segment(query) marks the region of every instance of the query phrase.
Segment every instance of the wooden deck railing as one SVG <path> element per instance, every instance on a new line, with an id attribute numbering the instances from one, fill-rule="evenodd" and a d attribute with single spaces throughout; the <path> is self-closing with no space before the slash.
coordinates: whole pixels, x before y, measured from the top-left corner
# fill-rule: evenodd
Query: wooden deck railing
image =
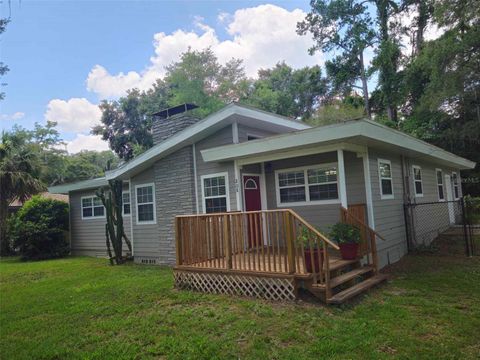
<path id="1" fill-rule="evenodd" d="M 341 221 L 356 226 L 360 231 L 361 239 L 359 253 L 360 257 L 366 256 L 367 263 L 373 266 L 375 272 L 378 272 L 378 260 L 376 244 L 376 239 L 386 240 L 382 236 L 370 227 L 366 222 L 365 204 L 350 205 L 347 209 L 342 206 L 340 210 L 341 214 Z"/>
<path id="2" fill-rule="evenodd" d="M 279 274 L 291 274 L 302 275 L 313 278 L 315 282 L 324 283 L 328 288 L 330 279 L 329 258 L 332 249 L 338 250 L 339 247 L 292 210 L 288 209 L 189 215 L 176 216 L 176 236 L 177 267 L 184 267 L 218 269 L 228 271 L 233 270 L 245 272 L 258 272 Z"/>

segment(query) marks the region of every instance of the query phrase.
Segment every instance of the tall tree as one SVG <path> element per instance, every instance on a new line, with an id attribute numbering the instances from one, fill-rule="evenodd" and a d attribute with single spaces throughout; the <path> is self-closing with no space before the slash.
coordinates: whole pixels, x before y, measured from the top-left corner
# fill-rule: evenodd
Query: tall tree
<path id="1" fill-rule="evenodd" d="M 0 254 L 5 255 L 9 253 L 9 245 L 6 238 L 6 223 L 9 204 L 15 200 L 25 201 L 33 195 L 45 189 L 39 178 L 40 172 L 40 163 L 37 148 L 28 143 L 25 136 L 13 133 L 3 132 L 1 137 L 0 150 Z"/>
<path id="2" fill-rule="evenodd" d="M 367 1 L 353 0 L 311 0 L 311 10 L 305 20 L 297 25 L 298 34 L 304 35 L 308 32 L 312 33 L 315 44 L 310 50 L 311 54 L 319 50 L 325 52 L 338 51 L 342 53 L 326 63 L 327 74 L 334 77 L 334 88 L 345 93 L 350 93 L 353 88 L 359 89 L 363 94 L 366 116 L 371 116 L 369 103 L 368 76 L 369 72 L 364 59 L 366 51 L 374 46 L 375 36 L 374 22 L 371 17 Z M 362 86 L 356 85 L 359 80 Z"/>
<path id="3" fill-rule="evenodd" d="M 325 79 L 322 76 L 321 68 L 319 66 L 307 67 L 300 69 L 293 69 L 285 63 L 279 63 L 271 69 L 261 69 L 258 73 L 258 78 L 253 84 L 253 89 L 249 95 L 245 102 L 264 110 L 273 112 L 282 115 L 296 118 L 307 119 L 311 117 L 319 103 L 321 98 L 326 94 L 327 88 Z"/>
<path id="4" fill-rule="evenodd" d="M 6 29 L 6 27 L 10 20 L 5 18 L 1 18 L 0 21 L 0 36 Z M 8 66 L 6 65 L 2 62 L 0 62 L 0 78 L 4 76 L 9 70 Z M 5 96 L 5 93 L 0 91 L 0 100 L 3 100 Z M 7 84 L 1 83 L 0 82 L 0 86 L 4 86 Z"/>

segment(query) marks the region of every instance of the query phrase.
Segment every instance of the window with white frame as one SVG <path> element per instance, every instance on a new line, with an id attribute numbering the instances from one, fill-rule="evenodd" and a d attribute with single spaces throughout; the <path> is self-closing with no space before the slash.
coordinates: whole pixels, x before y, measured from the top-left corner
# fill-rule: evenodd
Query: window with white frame
<path id="1" fill-rule="evenodd" d="M 337 164 L 324 164 L 299 168 L 280 170 L 276 171 L 277 197 L 277 203 L 280 205 L 286 204 L 290 205 L 337 201 L 338 199 L 338 189 Z"/>
<path id="2" fill-rule="evenodd" d="M 414 165 L 412 167 L 413 174 L 414 188 L 415 196 L 418 197 L 423 197 L 423 190 L 422 175 L 422 171 L 420 166 Z"/>
<path id="3" fill-rule="evenodd" d="M 81 199 L 82 215 L 82 219 L 101 218 L 105 217 L 105 209 L 100 198 L 96 196 L 90 196 L 86 197 L 82 197 Z"/>
<path id="4" fill-rule="evenodd" d="M 456 172 L 452 172 L 452 178 L 453 186 L 454 196 L 455 200 L 459 199 L 459 187 L 458 176 Z"/>
<path id="5" fill-rule="evenodd" d="M 203 209 L 204 213 L 212 213 L 225 212 L 229 211 L 228 181 L 228 177 L 227 173 L 223 173 L 219 174 L 215 174 L 202 176 L 202 187 Z"/>
<path id="6" fill-rule="evenodd" d="M 152 224 L 156 223 L 155 207 L 155 203 L 154 188 L 153 184 L 146 184 L 142 185 L 138 185 L 135 187 L 136 191 L 136 208 L 137 212 L 136 216 L 138 224 Z"/>
<path id="7" fill-rule="evenodd" d="M 438 197 L 439 201 L 444 201 L 445 199 L 444 188 L 444 184 L 443 171 L 440 169 L 436 169 L 436 173 L 437 189 Z"/>
<path id="8" fill-rule="evenodd" d="M 392 169 L 391 165 L 391 161 L 389 160 L 378 159 L 378 165 L 379 177 L 381 197 L 383 199 L 393 199 L 394 197 L 393 190 Z"/>
<path id="9" fill-rule="evenodd" d="M 129 215 L 131 214 L 130 199 L 130 193 L 127 191 L 122 193 L 122 199 L 123 215 Z"/>

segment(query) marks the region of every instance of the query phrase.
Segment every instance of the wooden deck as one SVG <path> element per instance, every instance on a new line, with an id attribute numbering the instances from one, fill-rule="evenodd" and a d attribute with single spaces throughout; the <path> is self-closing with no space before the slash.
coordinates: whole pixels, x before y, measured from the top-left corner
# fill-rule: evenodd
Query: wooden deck
<path id="1" fill-rule="evenodd" d="M 378 272 L 375 242 L 378 234 L 367 226 L 361 218 L 360 205 L 351 210 L 341 208 L 341 219 L 360 228 L 363 237 L 357 260 L 343 260 L 339 258 L 338 246 L 293 211 L 288 209 L 181 216 L 176 216 L 176 244 L 177 262 L 174 268 L 175 286 L 180 289 L 187 289 L 213 293 L 222 293 L 260 297 L 273 300 L 293 300 L 297 298 L 299 288 L 302 286 L 327 303 L 340 303 L 385 279 Z M 348 290 L 341 290 L 348 284 Z M 359 260 L 363 257 L 363 265 Z"/>
<path id="2" fill-rule="evenodd" d="M 227 257 L 222 257 L 212 258 L 205 261 L 196 262 L 186 265 L 176 266 L 176 268 L 190 269 L 194 270 L 199 269 L 212 270 L 210 269 L 225 270 L 240 273 L 251 272 L 276 274 L 280 273 L 289 274 L 288 258 L 287 248 L 276 249 L 277 253 L 273 255 L 273 248 L 264 246 L 262 249 L 251 249 L 241 253 L 232 254 L 231 259 L 232 265 L 229 269 L 227 265 Z M 296 270 L 293 275 L 299 278 L 308 278 L 312 277 L 312 272 L 306 269 L 304 257 L 299 256 L 296 266 Z M 352 263 L 353 261 L 343 260 L 336 254 L 330 255 L 328 268 L 333 271 L 341 267 Z M 263 252 L 265 256 L 257 256 Z M 326 264 L 324 264 L 323 271 L 326 269 Z"/>

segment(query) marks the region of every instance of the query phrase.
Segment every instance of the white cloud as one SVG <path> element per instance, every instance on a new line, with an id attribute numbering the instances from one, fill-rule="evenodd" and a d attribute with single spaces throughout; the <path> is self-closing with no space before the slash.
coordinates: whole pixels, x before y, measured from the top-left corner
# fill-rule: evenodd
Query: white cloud
<path id="1" fill-rule="evenodd" d="M 68 132 L 89 132 L 92 126 L 99 124 L 101 117 L 101 111 L 98 106 L 91 103 L 86 98 L 72 98 L 67 101 L 58 99 L 54 99 L 49 102 L 47 106 L 47 110 L 45 114 L 45 119 L 48 121 L 54 121 L 58 123 L 58 128 L 63 131 Z"/>
<path id="2" fill-rule="evenodd" d="M 76 138 L 71 141 L 66 141 L 67 147 L 67 151 L 70 153 L 77 153 L 83 150 L 88 150 L 103 151 L 109 149 L 107 141 L 102 141 L 101 136 L 91 135 L 78 134 Z"/>
<path id="3" fill-rule="evenodd" d="M 154 34 L 154 54 L 150 59 L 150 63 L 142 72 L 132 71 L 125 73 L 111 74 L 102 65 L 96 65 L 89 73 L 86 82 L 88 90 L 96 93 L 102 98 L 114 98 L 124 95 L 128 89 L 135 87 L 144 90 L 150 87 L 157 78 L 164 76 L 166 66 L 177 60 L 180 54 L 190 49 L 195 50 L 202 50 L 210 46 L 222 64 L 233 58 L 243 59 L 247 75 L 255 77 L 258 69 L 270 67 L 283 60 L 295 68 L 323 63 L 321 53 L 311 57 L 307 52 L 313 43 L 309 36 L 300 36 L 296 34 L 296 22 L 303 20 L 306 13 L 299 9 L 290 11 L 274 5 L 267 4 L 238 10 L 232 14 L 220 13 L 217 19 L 224 27 L 231 38 L 221 41 L 213 28 L 203 22 L 203 18 L 195 17 L 193 22 L 196 30 L 188 31 L 179 29 L 170 34 L 162 32 Z"/>
<path id="4" fill-rule="evenodd" d="M 18 120 L 22 119 L 25 115 L 25 113 L 21 112 L 16 112 L 12 114 L 0 114 L 0 120 L 4 120 L 8 121 L 9 120 L 11 121 Z"/>

